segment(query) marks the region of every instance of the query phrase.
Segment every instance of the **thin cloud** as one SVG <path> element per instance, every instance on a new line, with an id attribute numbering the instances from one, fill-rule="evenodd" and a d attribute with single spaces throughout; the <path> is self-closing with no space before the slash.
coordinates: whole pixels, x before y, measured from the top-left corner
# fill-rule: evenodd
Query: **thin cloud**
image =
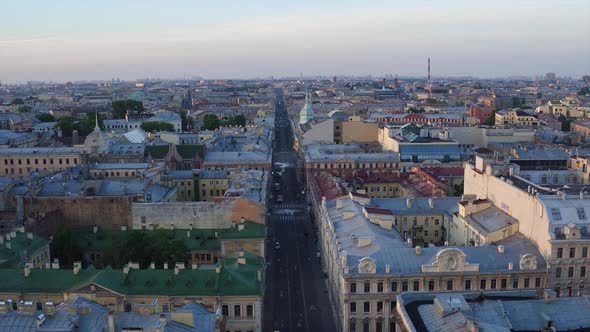
<path id="1" fill-rule="evenodd" d="M 52 36 L 47 37 L 34 38 L 22 39 L 4 40 L 0 40 L 0 44 L 9 44 L 26 43 L 30 43 L 42 41 L 54 40 L 57 38 L 53 36 Z"/>

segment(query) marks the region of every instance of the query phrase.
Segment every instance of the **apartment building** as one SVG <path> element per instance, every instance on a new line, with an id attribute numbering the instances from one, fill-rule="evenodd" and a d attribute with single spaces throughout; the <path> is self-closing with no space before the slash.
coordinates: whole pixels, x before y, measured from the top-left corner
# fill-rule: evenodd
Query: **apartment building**
<path id="1" fill-rule="evenodd" d="M 546 184 L 540 185 L 521 176 L 519 166 L 505 161 L 498 161 L 485 156 L 477 156 L 474 164 L 466 163 L 465 168 L 465 194 L 473 195 L 479 199 L 486 199 L 492 202 L 494 206 L 518 221 L 519 232 L 535 243 L 549 264 L 548 286 L 555 290 L 558 296 L 588 294 L 587 286 L 590 281 L 587 271 L 590 267 L 590 257 L 588 252 L 590 247 L 590 233 L 587 228 L 590 224 L 590 200 L 586 195 L 588 188 L 582 185 L 570 184 L 566 186 Z"/>
<path id="2" fill-rule="evenodd" d="M 530 112 L 518 109 L 514 109 L 510 110 L 501 110 L 495 113 L 495 126 L 512 126 L 535 127 L 539 127 L 539 121 L 533 110 L 530 110 Z"/>
<path id="3" fill-rule="evenodd" d="M 33 148 L 0 148 L 0 174 L 13 177 L 23 177 L 32 172 L 47 171 L 62 171 L 66 169 L 80 164 L 83 159 L 83 150 L 78 148 L 72 148 L 68 147 L 60 148 L 47 148 L 35 147 Z"/>
<path id="4" fill-rule="evenodd" d="M 396 295 L 405 291 L 432 292 L 525 289 L 543 289 L 546 285 L 547 271 L 544 257 L 533 242 L 518 233 L 492 245 L 455 247 L 430 245 L 413 247 L 413 239 L 404 239 L 395 226 L 394 208 L 384 207 L 385 203 L 360 196 L 350 195 L 328 201 L 324 200 L 316 207 L 318 220 L 323 266 L 327 274 L 329 295 L 335 308 L 338 327 L 343 331 L 395 331 Z M 426 206 L 416 206 L 416 211 L 429 208 L 428 202 Z M 414 225 L 414 220 L 408 220 L 408 225 Z M 438 227 L 443 228 L 440 219 Z"/>
<path id="5" fill-rule="evenodd" d="M 197 188 L 199 196 L 199 201 L 212 201 L 216 197 L 223 197 L 228 189 L 230 185 L 230 180 L 228 175 L 226 171 L 220 170 L 201 170 L 198 177 L 198 184 Z"/>

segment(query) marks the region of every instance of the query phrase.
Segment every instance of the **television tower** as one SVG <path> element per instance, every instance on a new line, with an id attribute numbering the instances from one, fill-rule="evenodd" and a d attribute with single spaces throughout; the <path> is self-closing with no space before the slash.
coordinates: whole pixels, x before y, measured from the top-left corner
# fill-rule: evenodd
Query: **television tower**
<path id="1" fill-rule="evenodd" d="M 428 58 L 428 75 L 427 79 L 428 81 L 428 85 L 430 85 L 431 81 L 431 70 L 430 72 L 431 65 L 431 61 L 429 56 Z"/>

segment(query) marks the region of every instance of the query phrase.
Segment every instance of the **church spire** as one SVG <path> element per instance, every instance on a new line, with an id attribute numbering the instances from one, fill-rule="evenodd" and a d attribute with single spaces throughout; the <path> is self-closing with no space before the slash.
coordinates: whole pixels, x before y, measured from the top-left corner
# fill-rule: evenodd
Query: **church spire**
<path id="1" fill-rule="evenodd" d="M 98 123 L 98 112 L 99 111 L 95 112 L 95 125 L 94 129 L 95 131 L 99 131 L 100 129 Z"/>

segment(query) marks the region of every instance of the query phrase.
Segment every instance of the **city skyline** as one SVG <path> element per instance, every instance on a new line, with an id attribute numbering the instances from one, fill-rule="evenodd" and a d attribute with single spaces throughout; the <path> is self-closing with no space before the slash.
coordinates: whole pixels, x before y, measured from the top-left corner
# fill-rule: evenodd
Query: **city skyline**
<path id="1" fill-rule="evenodd" d="M 35 81 L 109 80 L 114 77 L 129 80 L 144 77 L 172 78 L 201 76 L 207 78 L 297 77 L 301 71 L 306 76 L 354 75 L 359 76 L 393 74 L 418 77 L 426 76 L 426 58 L 433 58 L 432 71 L 434 77 L 467 76 L 486 78 L 514 76 L 534 76 L 553 71 L 559 76 L 579 77 L 590 72 L 590 46 L 586 33 L 590 28 L 586 13 L 590 10 L 590 3 L 577 0 L 561 2 L 559 8 L 549 1 L 502 1 L 486 4 L 455 0 L 444 1 L 421 1 L 412 3 L 376 1 L 359 4 L 349 1 L 329 1 L 318 4 L 308 1 L 275 5 L 267 1 L 252 1 L 244 9 L 236 2 L 211 3 L 140 1 L 88 3 L 65 1 L 50 6 L 38 1 L 11 3 L 5 5 L 7 12 L 27 13 L 28 24 L 23 24 L 21 15 L 13 15 L 0 22 L 0 81 L 10 83 Z"/>

